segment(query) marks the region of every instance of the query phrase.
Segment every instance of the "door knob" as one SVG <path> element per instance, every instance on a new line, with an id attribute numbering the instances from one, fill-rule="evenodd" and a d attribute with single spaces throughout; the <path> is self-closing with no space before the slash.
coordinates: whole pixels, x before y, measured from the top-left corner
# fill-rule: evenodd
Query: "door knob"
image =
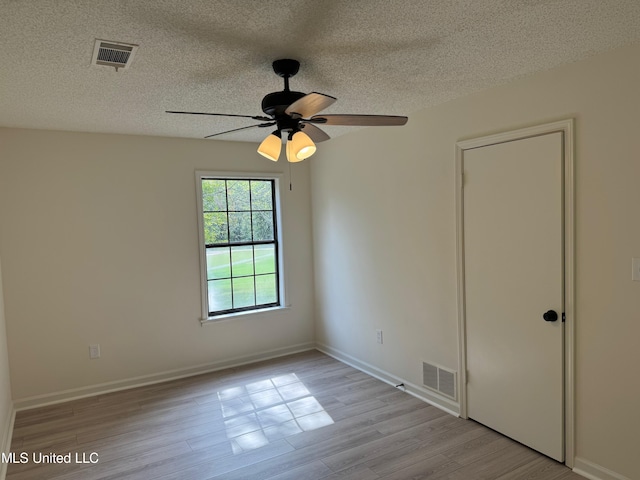
<path id="1" fill-rule="evenodd" d="M 548 322 L 554 322 L 558 320 L 558 313 L 553 310 L 549 310 L 543 314 L 543 319 Z"/>

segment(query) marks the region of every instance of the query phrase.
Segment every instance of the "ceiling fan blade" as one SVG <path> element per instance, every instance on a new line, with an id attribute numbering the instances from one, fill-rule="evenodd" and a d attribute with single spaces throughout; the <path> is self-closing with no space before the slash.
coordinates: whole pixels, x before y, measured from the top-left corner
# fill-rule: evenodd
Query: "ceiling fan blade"
<path id="1" fill-rule="evenodd" d="M 402 116 L 374 115 L 349 115 L 336 114 L 332 115 L 316 115 L 307 120 L 313 123 L 326 125 L 347 126 L 397 126 L 404 125 L 408 122 L 408 117 Z"/>
<path id="2" fill-rule="evenodd" d="M 314 143 L 318 143 L 324 141 L 329 140 L 330 136 L 322 130 L 314 125 L 310 123 L 305 123 L 301 122 L 300 126 L 303 132 L 309 136 Z"/>
<path id="3" fill-rule="evenodd" d="M 296 114 L 302 117 L 308 117 L 323 110 L 334 103 L 338 99 L 327 95 L 315 92 L 312 92 L 299 99 L 287 107 L 285 113 L 289 115 Z"/>
<path id="4" fill-rule="evenodd" d="M 276 122 L 270 122 L 268 123 L 256 124 L 248 126 L 238 128 L 206 136 L 203 138 L 209 138 L 241 130 L 258 127 L 262 128 L 272 126 L 276 124 Z"/>
<path id="5" fill-rule="evenodd" d="M 212 113 L 196 112 L 173 111 L 166 111 L 165 113 L 181 114 L 198 115 L 214 116 L 235 117 L 250 118 L 255 120 L 264 121 L 271 121 L 273 118 L 262 116 L 254 116 L 231 114 Z"/>

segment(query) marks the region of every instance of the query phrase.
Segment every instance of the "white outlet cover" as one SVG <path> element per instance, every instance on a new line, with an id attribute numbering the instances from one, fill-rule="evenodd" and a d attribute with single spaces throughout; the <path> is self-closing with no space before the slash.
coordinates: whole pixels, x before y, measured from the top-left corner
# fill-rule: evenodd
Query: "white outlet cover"
<path id="1" fill-rule="evenodd" d="M 98 344 L 94 344 L 89 346 L 89 351 L 90 359 L 96 359 L 100 358 L 100 345 Z"/>
<path id="2" fill-rule="evenodd" d="M 382 330 L 376 330 L 377 338 L 377 343 L 379 344 L 383 344 L 383 334 Z"/>
<path id="3" fill-rule="evenodd" d="M 640 281 L 640 258 L 632 258 L 632 280 L 635 281 Z"/>

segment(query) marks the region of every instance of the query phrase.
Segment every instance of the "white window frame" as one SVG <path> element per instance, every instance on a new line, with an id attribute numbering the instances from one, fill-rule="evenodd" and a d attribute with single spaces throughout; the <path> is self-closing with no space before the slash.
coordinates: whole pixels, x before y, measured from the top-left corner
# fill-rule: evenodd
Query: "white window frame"
<path id="1" fill-rule="evenodd" d="M 199 248 L 201 295 L 201 316 L 200 321 L 202 325 L 231 319 L 242 316 L 259 314 L 272 311 L 276 311 L 286 308 L 286 284 L 285 279 L 282 219 L 282 195 L 281 184 L 282 174 L 272 173 L 258 173 L 199 170 L 195 172 L 197 204 L 197 216 Z M 277 254 L 278 262 L 279 297 L 280 305 L 213 316 L 209 316 L 206 253 L 206 245 L 204 235 L 203 208 L 202 180 L 211 178 L 234 180 L 273 180 L 275 185 L 275 200 L 276 229 L 278 250 Z"/>

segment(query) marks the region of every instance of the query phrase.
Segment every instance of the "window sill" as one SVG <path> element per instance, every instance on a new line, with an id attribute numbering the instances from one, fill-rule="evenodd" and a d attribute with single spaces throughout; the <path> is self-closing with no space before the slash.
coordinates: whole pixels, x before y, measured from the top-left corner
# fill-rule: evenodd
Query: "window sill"
<path id="1" fill-rule="evenodd" d="M 290 309 L 290 304 L 286 306 L 279 306 L 266 308 L 233 313 L 205 318 L 201 318 L 200 322 L 202 326 L 223 322 L 235 319 L 241 317 L 252 315 L 269 313 L 279 311 L 286 310 Z"/>

